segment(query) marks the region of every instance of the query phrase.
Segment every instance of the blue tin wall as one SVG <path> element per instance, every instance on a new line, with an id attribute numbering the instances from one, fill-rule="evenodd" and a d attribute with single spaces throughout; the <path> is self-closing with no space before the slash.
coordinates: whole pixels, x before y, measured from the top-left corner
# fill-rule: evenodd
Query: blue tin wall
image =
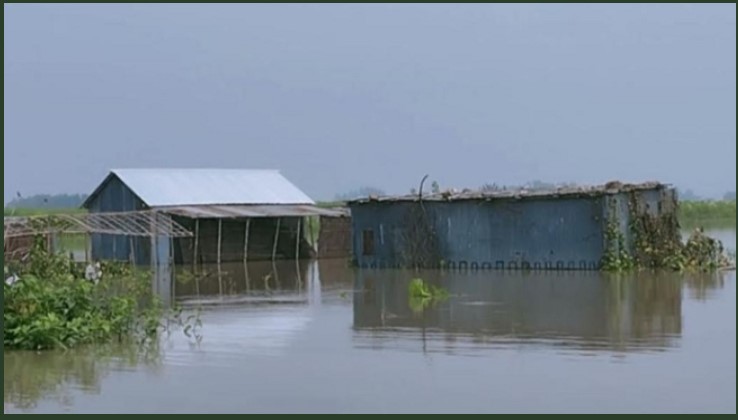
<path id="1" fill-rule="evenodd" d="M 458 203 L 439 203 L 434 205 L 435 223 L 442 254 L 448 265 L 488 265 L 492 268 L 544 268 L 597 269 L 603 252 L 602 203 L 600 199 L 559 199 L 534 201 L 473 201 Z"/>
<path id="2" fill-rule="evenodd" d="M 426 202 L 425 207 L 437 235 L 441 257 L 449 267 L 490 268 L 598 269 L 604 248 L 603 198 L 572 198 L 547 200 Z M 402 265 L 403 234 L 408 211 L 418 203 L 400 202 L 358 204 L 352 207 L 352 238 L 356 264 L 363 267 L 394 267 Z M 362 237 L 365 230 L 374 232 L 374 253 L 365 256 Z"/>
<path id="3" fill-rule="evenodd" d="M 414 204 L 403 202 L 395 202 L 391 203 L 369 203 L 351 207 L 352 241 L 352 247 L 354 255 L 354 262 L 358 265 L 364 267 L 392 267 L 401 265 L 403 244 L 402 237 L 406 215 Z M 363 243 L 363 231 L 374 231 L 374 252 L 370 255 L 365 254 Z"/>
<path id="4" fill-rule="evenodd" d="M 91 234 L 91 255 L 94 260 L 108 260 L 129 261 L 131 253 L 131 242 L 133 242 L 135 264 L 150 265 L 151 238 L 130 237 L 118 235 L 98 234 Z M 88 204 L 87 208 L 90 213 L 135 211 L 145 209 L 146 205 L 119 179 L 113 175 L 108 178 L 102 187 Z"/>

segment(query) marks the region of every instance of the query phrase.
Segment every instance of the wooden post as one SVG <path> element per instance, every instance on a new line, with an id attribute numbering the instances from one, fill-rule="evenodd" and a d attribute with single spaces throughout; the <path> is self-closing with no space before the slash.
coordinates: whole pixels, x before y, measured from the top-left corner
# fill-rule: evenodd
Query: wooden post
<path id="1" fill-rule="evenodd" d="M 150 251 L 150 260 L 151 270 L 153 274 L 152 285 L 152 289 L 155 295 L 158 293 L 158 256 L 157 243 L 156 220 L 156 213 L 150 223 L 151 228 L 150 235 L 151 233 L 150 244 L 151 242 Z"/>
<path id="2" fill-rule="evenodd" d="M 199 217 L 195 222 L 195 235 L 194 240 L 193 261 L 193 274 L 197 274 L 197 265 L 198 251 L 199 229 Z"/>
<path id="3" fill-rule="evenodd" d="M 299 251 L 301 239 L 300 235 L 302 218 L 298 218 L 296 236 L 295 262 L 296 264 L 298 285 L 301 285 L 301 277 L 299 259 Z"/>
<path id="4" fill-rule="evenodd" d="M 250 281 L 248 269 L 248 265 L 245 259 L 244 262 L 244 267 L 245 281 L 246 291 L 247 293 L 250 292 Z"/>
<path id="5" fill-rule="evenodd" d="M 222 282 L 221 259 L 221 253 L 222 231 L 222 219 L 218 219 L 218 232 L 217 255 L 217 266 L 219 286 L 219 292 L 222 297 Z"/>
<path id="6" fill-rule="evenodd" d="M 220 268 L 221 260 L 221 252 L 222 232 L 222 219 L 219 219 L 218 224 L 218 233 L 217 254 L 217 263 Z"/>
<path id="7" fill-rule="evenodd" d="M 279 232 L 281 224 L 281 218 L 278 218 L 277 221 L 274 240 L 272 256 L 272 269 L 274 274 L 276 289 L 280 289 L 279 277 L 276 266 L 276 253 L 278 242 Z"/>
<path id="8" fill-rule="evenodd" d="M 296 235 L 296 260 L 299 260 L 299 250 L 301 236 L 300 238 L 301 229 L 301 226 L 302 218 L 298 218 L 297 228 Z"/>
<path id="9" fill-rule="evenodd" d="M 320 216 L 309 216 L 310 226 L 309 225 L 309 230 L 311 246 L 312 247 L 314 251 L 316 256 L 318 256 L 318 254 L 319 248 L 315 238 L 314 231 L 316 228 L 316 221 L 319 222 L 320 218 Z M 318 222 L 318 226 L 320 226 L 319 224 Z"/>
<path id="10" fill-rule="evenodd" d="M 170 290 L 171 294 L 170 298 L 171 298 L 170 302 L 174 302 L 176 297 L 175 293 L 176 283 L 176 277 L 175 256 L 175 252 L 173 238 L 171 235 L 169 238 L 170 245 L 169 258 L 169 264 L 171 272 L 171 286 Z"/>
<path id="11" fill-rule="evenodd" d="M 273 244 L 272 261 L 275 261 L 276 255 L 276 249 L 277 251 L 279 233 L 281 222 L 281 218 L 277 218 L 277 222 L 275 231 L 275 235 Z"/>
<path id="12" fill-rule="evenodd" d="M 135 256 L 134 245 L 134 241 L 133 236 L 129 237 L 129 241 L 130 253 L 129 251 L 130 264 L 135 267 Z"/>
<path id="13" fill-rule="evenodd" d="M 89 263 L 91 260 L 90 261 L 91 255 L 91 241 L 92 237 L 91 234 L 85 234 L 86 243 L 85 244 L 85 263 Z"/>
<path id="14" fill-rule="evenodd" d="M 247 218 L 245 228 L 244 247 L 243 256 L 244 262 L 246 262 L 248 257 L 248 248 L 250 225 L 251 218 Z"/>

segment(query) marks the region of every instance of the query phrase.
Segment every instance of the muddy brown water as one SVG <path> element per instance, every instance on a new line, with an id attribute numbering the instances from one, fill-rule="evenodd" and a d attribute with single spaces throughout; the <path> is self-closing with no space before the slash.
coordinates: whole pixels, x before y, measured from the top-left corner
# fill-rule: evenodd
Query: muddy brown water
<path id="1" fill-rule="evenodd" d="M 326 260 L 302 264 L 298 273 L 294 263 L 278 264 L 275 276 L 271 264 L 248 264 L 248 278 L 242 264 L 223 265 L 220 281 L 211 266 L 202 281 L 177 282 L 175 296 L 189 307 L 203 306 L 201 343 L 175 332 L 145 354 L 131 344 L 39 353 L 10 351 L 4 353 L 4 412 L 153 413 L 462 412 L 613 412 L 736 413 L 736 284 L 734 272 L 698 275 L 651 273 L 615 276 L 600 273 L 426 272 L 419 275 L 450 290 L 448 300 L 419 306 L 408 303 L 407 283 L 416 273 L 391 270 L 353 270 L 341 261 Z M 735 229 L 708 232 L 735 250 Z"/>

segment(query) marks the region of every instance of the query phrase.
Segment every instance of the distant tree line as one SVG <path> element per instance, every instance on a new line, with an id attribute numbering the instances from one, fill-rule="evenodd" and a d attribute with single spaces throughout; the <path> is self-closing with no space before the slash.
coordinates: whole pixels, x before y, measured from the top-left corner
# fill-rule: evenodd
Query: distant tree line
<path id="1" fill-rule="evenodd" d="M 690 189 L 682 190 L 678 188 L 677 189 L 677 193 L 680 201 L 699 201 L 703 199 L 695 193 Z"/>
<path id="2" fill-rule="evenodd" d="M 681 201 L 702 201 L 709 200 L 711 199 L 700 196 L 695 193 L 690 189 L 682 190 L 677 188 L 678 196 Z M 721 200 L 730 201 L 736 201 L 736 191 L 729 191 L 724 193 Z"/>
<path id="3" fill-rule="evenodd" d="M 24 197 L 19 194 L 4 207 L 8 208 L 32 208 L 37 209 L 46 208 L 51 209 L 72 208 L 76 208 L 80 207 L 88 195 L 84 194 L 40 194 L 27 197 Z"/>

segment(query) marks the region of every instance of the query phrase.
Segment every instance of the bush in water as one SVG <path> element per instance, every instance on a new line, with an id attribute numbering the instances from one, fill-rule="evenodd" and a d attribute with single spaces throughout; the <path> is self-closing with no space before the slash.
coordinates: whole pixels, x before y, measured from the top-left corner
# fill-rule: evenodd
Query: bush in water
<path id="1" fill-rule="evenodd" d="M 150 284 L 150 275 L 123 264 L 102 264 L 103 278 L 97 283 L 86 280 L 82 271 L 65 256 L 50 254 L 43 248 L 43 240 L 39 238 L 32 249 L 29 260 L 13 275 L 14 281 L 4 283 L 4 347 L 35 350 L 72 347 L 80 344 L 134 338 L 144 341 L 156 338 L 158 334 L 172 324 L 182 326 L 188 336 L 194 327 L 200 327 L 200 320 L 193 315 L 182 321 L 180 308 L 165 310 L 157 296 L 153 295 Z"/>

